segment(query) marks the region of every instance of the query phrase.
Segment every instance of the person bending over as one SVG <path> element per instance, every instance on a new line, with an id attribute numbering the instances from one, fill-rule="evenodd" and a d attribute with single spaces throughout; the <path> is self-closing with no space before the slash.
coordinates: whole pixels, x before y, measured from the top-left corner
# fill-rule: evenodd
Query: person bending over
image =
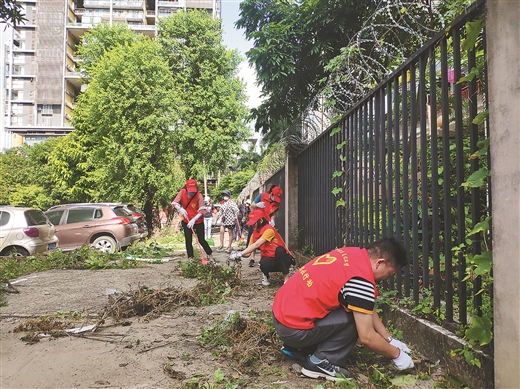
<path id="1" fill-rule="evenodd" d="M 194 252 L 192 243 L 193 231 L 196 234 L 198 241 L 209 257 L 210 262 L 215 263 L 211 248 L 204 238 L 204 231 L 203 216 L 206 211 L 204 207 L 204 202 L 202 194 L 198 190 L 196 180 L 190 179 L 186 181 L 185 186 L 177 195 L 171 205 L 183 216 L 181 223 L 185 238 L 186 250 L 188 258 L 193 258 Z"/>
<path id="2" fill-rule="evenodd" d="M 304 360 L 301 372 L 307 377 L 316 378 L 322 377 L 332 381 L 341 380 L 340 376 L 350 377 L 351 373 L 346 369 L 347 357 L 359 338 L 362 344 L 381 355 L 392 359 L 397 368 L 401 370 L 412 368 L 414 364 L 409 354 L 411 350 L 402 342 L 393 338 L 383 324 L 374 308 L 374 301 L 377 296 L 376 282 L 387 279 L 407 264 L 407 253 L 402 244 L 393 238 L 385 238 L 370 244 L 366 248 L 348 247 L 339 248 L 317 257 L 299 269 L 276 293 L 272 307 L 274 327 L 284 343 L 282 351 L 288 355 Z"/>

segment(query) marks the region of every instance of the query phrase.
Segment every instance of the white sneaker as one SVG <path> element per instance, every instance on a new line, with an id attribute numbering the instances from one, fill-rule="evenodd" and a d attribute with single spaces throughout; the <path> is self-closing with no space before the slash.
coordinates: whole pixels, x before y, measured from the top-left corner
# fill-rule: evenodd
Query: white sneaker
<path id="1" fill-rule="evenodd" d="M 261 285 L 265 286 L 269 286 L 270 285 L 269 278 L 264 274 L 263 273 L 262 282 L 261 280 Z"/>

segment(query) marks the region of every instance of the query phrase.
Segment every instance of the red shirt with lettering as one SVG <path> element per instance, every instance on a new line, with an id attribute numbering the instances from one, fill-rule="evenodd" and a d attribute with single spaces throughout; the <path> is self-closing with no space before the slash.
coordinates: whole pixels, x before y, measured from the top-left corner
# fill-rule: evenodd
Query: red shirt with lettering
<path id="1" fill-rule="evenodd" d="M 276 293 L 272 309 L 274 315 L 279 322 L 287 327 L 295 329 L 310 329 L 314 327 L 314 321 L 324 317 L 331 311 L 342 307 L 339 300 L 338 295 L 347 282 L 355 277 L 362 278 L 374 286 L 373 292 L 374 298 L 378 295 L 375 286 L 375 282 L 370 259 L 366 250 L 354 247 L 344 247 L 319 256 L 311 261 L 301 268 Z M 344 308 L 370 314 L 373 313 L 351 305 Z"/>

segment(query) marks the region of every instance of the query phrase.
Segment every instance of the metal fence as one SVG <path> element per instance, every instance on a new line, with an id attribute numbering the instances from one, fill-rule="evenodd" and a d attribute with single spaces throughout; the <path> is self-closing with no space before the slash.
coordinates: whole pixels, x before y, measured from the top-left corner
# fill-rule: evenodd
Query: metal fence
<path id="1" fill-rule="evenodd" d="M 475 255 L 491 245 L 490 233 L 484 227 L 482 234 L 467 234 L 491 213 L 490 178 L 485 176 L 491 165 L 487 156 L 488 123 L 486 90 L 487 86 L 485 32 L 483 26 L 484 0 L 475 3 L 446 30 L 441 31 L 363 99 L 350 109 L 344 117 L 298 154 L 298 224 L 296 231 L 300 250 L 317 255 L 345 245 L 363 246 L 381 237 L 396 236 L 410 249 L 411 264 L 392 280 L 390 285 L 402 295 L 412 297 L 416 304 L 427 294 L 433 296 L 434 308 L 445 310 L 445 320 L 467 324 L 467 301 L 472 301 L 477 311 L 482 305 L 479 275 L 473 275 L 473 288 L 467 292 L 467 254 Z"/>

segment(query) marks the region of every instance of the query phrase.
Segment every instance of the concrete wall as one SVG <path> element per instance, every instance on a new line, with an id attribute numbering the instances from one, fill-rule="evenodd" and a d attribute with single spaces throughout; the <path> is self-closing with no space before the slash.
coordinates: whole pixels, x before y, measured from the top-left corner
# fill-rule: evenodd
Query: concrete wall
<path id="1" fill-rule="evenodd" d="M 298 167 L 297 158 L 288 153 L 285 166 L 285 194 L 284 192 L 285 200 L 285 234 L 284 238 L 287 245 L 293 251 L 298 248 L 298 243 L 297 238 L 293 232 L 297 230 L 298 222 Z"/>
<path id="2" fill-rule="evenodd" d="M 469 388 L 474 389 L 488 389 L 493 388 L 493 360 L 490 356 L 480 352 L 475 352 L 474 357 L 480 361 L 481 367 L 470 366 L 466 361 L 464 357 L 458 354 L 452 355 L 453 350 L 461 349 L 468 343 L 450 331 L 430 321 L 419 318 L 411 314 L 408 310 L 400 309 L 390 309 L 385 306 L 382 318 L 385 324 L 391 321 L 392 326 L 402 331 L 403 339 L 406 343 L 413 346 L 413 350 L 421 353 L 427 361 L 438 362 L 442 368 Z"/>
<path id="3" fill-rule="evenodd" d="M 491 161 L 493 223 L 494 299 L 494 315 L 495 387 L 502 389 L 520 389 L 520 21 L 520 2 L 516 0 L 487 0 L 487 36 L 489 84 Z"/>

